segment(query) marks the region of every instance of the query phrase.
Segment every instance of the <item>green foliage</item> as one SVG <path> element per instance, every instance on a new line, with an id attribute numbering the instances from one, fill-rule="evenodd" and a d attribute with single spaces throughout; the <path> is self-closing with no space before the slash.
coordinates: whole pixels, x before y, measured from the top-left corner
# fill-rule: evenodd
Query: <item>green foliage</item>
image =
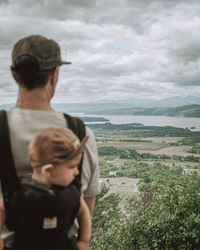
<path id="1" fill-rule="evenodd" d="M 139 191 L 144 190 L 146 186 L 145 182 L 141 182 L 138 186 L 139 187 L 137 187 Z"/>
<path id="2" fill-rule="evenodd" d="M 155 181 L 160 185 L 164 185 L 171 182 L 170 178 L 171 174 L 175 175 L 176 176 L 181 176 L 183 171 L 182 167 L 180 166 L 175 166 L 171 169 L 169 169 L 169 166 L 160 164 L 161 163 L 158 162 L 154 163 L 153 167 L 148 166 L 147 162 L 145 167 L 144 163 L 141 163 L 136 166 L 137 177 L 135 176 L 136 179 L 138 176 L 140 179 L 138 184 L 142 183 L 142 182 L 146 184 L 144 185 L 139 186 L 139 190 L 143 190 L 145 188 L 151 188 L 151 184 L 154 180 Z M 143 168 L 139 168 L 139 166 L 143 166 Z"/>
<path id="3" fill-rule="evenodd" d="M 182 175 L 183 170 L 181 166 L 177 166 L 173 167 L 171 170 L 170 168 L 170 172 L 174 174 L 175 175 L 179 176 Z"/>
<path id="4" fill-rule="evenodd" d="M 185 157 L 177 155 L 173 155 L 173 160 L 183 161 L 194 162 L 199 162 L 200 157 L 199 159 L 199 157 L 195 157 L 191 155 Z"/>
<path id="5" fill-rule="evenodd" d="M 137 159 L 137 158 L 139 155 L 136 150 L 132 148 L 128 149 L 118 149 L 114 147 L 99 147 L 98 150 L 98 155 L 101 156 L 119 155 L 120 157 L 120 159 Z M 107 159 L 109 159 L 108 157 Z"/>
<path id="6" fill-rule="evenodd" d="M 125 173 L 124 171 L 117 171 L 116 173 L 116 177 L 124 177 Z"/>
<path id="7" fill-rule="evenodd" d="M 119 151 L 120 155 L 119 153 L 120 156 L 120 159 L 137 159 L 138 155 L 139 155 L 135 149 L 127 149 L 125 150 L 121 150 Z"/>
<path id="8" fill-rule="evenodd" d="M 98 154 L 99 156 L 110 155 L 118 155 L 118 149 L 114 147 L 99 147 L 98 150 Z"/>
<path id="9" fill-rule="evenodd" d="M 163 250 L 161 249 L 170 250 L 199 249 L 200 243 L 200 177 L 196 174 L 186 175 L 180 177 L 174 176 L 171 177 L 171 183 L 164 186 L 160 186 L 156 183 L 152 190 L 144 190 L 141 194 L 140 199 L 134 198 L 129 198 L 127 208 L 132 215 L 121 221 L 117 219 L 113 222 L 115 226 L 108 231 L 102 232 L 102 233 L 95 242 L 95 248 L 91 249 L 108 250 L 121 250 L 125 249 L 136 250 Z"/>
<path id="10" fill-rule="evenodd" d="M 196 146 L 187 151 L 189 153 L 200 154 L 200 145 L 196 145 Z"/>
<path id="11" fill-rule="evenodd" d="M 141 156 L 140 157 L 143 159 L 151 158 L 152 159 L 159 159 L 157 158 L 162 159 L 171 159 L 171 156 L 165 155 L 166 154 L 160 155 L 158 156 L 153 154 L 147 153 L 143 153 L 139 155 Z"/>
<path id="12" fill-rule="evenodd" d="M 191 134 L 179 141 L 179 143 L 183 144 L 181 145 L 185 145 L 194 146 L 196 144 L 200 143 L 200 132 L 192 132 Z"/>
<path id="13" fill-rule="evenodd" d="M 89 127 L 93 130 L 96 137 L 101 136 L 103 135 L 104 137 L 114 135 L 120 135 L 126 136 L 129 138 L 140 138 L 145 137 L 143 138 L 159 136 L 160 137 L 166 136 L 166 137 L 170 136 L 179 137 L 186 137 L 192 135 L 193 133 L 197 133 L 198 132 L 193 132 L 188 129 L 178 128 L 170 126 L 161 127 L 157 126 L 145 126 L 141 124 L 135 125 L 137 124 L 119 124 L 117 125 L 109 123 L 105 123 L 107 124 L 88 124 Z"/>
<path id="14" fill-rule="evenodd" d="M 121 213 L 119 208 L 118 207 L 119 204 L 122 198 L 119 197 L 119 194 L 111 193 L 113 194 L 108 195 L 109 187 L 108 187 L 103 183 L 101 186 L 101 192 L 100 194 L 96 196 L 96 202 L 95 207 L 92 224 L 92 237 L 90 243 L 90 249 L 96 249 L 96 241 L 97 243 L 99 237 L 110 230 L 112 228 L 116 226 L 116 223 L 120 218 Z M 108 196 L 105 197 L 106 193 Z"/>
<path id="15" fill-rule="evenodd" d="M 103 159 L 108 161 L 112 161 L 116 158 L 115 157 L 114 155 L 111 155 L 107 156 Z"/>
<path id="16" fill-rule="evenodd" d="M 199 157 L 190 156 L 188 156 L 184 158 L 185 161 L 192 162 L 199 162 L 200 157 L 199 159 Z"/>

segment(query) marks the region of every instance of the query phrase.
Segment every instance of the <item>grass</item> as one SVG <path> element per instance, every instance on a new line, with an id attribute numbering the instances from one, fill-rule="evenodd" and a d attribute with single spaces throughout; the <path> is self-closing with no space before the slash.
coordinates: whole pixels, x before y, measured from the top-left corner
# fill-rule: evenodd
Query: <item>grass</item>
<path id="1" fill-rule="evenodd" d="M 104 164 L 111 164 L 115 166 L 118 166 L 120 168 L 122 165 L 123 167 L 125 163 L 134 162 L 136 161 L 133 159 L 120 159 L 119 156 L 102 156 L 100 157 L 99 158 L 99 162 L 104 162 Z M 109 161 L 110 161 L 110 163 L 106 163 Z"/>
<path id="2" fill-rule="evenodd" d="M 107 143 L 103 143 L 97 142 L 97 147 L 107 147 L 124 148 L 124 149 L 131 148 L 135 148 L 137 150 L 157 150 L 163 148 L 163 147 L 162 143 L 157 143 L 141 142 L 110 142 L 108 141 Z"/>
<path id="3" fill-rule="evenodd" d="M 136 195 L 139 193 L 137 192 L 132 192 L 136 189 L 135 188 L 134 184 L 138 182 L 139 180 L 139 178 L 130 178 L 122 177 L 120 178 L 100 178 L 100 180 L 103 180 L 106 184 L 108 187 L 108 183 L 107 180 L 109 180 L 110 187 L 109 194 L 112 193 L 119 193 L 119 196 L 123 198 L 128 197 L 132 197 L 130 196 Z M 124 183 L 126 184 L 121 184 Z"/>
<path id="4" fill-rule="evenodd" d="M 129 188 L 128 187 L 133 190 L 132 185 L 139 181 L 139 178 L 130 178 L 122 177 L 120 178 L 100 178 L 100 180 L 102 180 L 106 183 L 107 187 L 108 185 L 107 179 L 108 181 L 109 179 L 110 185 L 111 183 L 109 192 L 105 195 L 105 197 L 111 194 L 112 193 L 118 193 L 119 195 L 122 199 L 119 204 L 119 207 L 122 207 L 127 204 L 126 198 L 132 197 L 135 196 L 139 196 L 139 192 L 127 191 L 129 190 L 124 191 L 123 188 L 125 187 Z M 124 182 L 127 184 L 122 184 Z"/>
<path id="5" fill-rule="evenodd" d="M 132 197 L 134 194 L 135 193 L 137 192 L 123 191 L 119 191 L 119 196 L 122 198 Z"/>

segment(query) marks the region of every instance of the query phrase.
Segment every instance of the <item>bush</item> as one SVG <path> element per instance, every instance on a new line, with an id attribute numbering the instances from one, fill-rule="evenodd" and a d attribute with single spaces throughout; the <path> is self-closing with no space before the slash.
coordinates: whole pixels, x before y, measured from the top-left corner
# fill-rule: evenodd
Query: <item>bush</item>
<path id="1" fill-rule="evenodd" d="M 96 202 L 95 207 L 92 224 L 92 237 L 90 243 L 90 249 L 97 249 L 97 246 L 96 242 L 98 242 L 99 237 L 103 235 L 109 231 L 114 227 L 116 227 L 116 222 L 120 220 L 121 213 L 119 207 L 118 209 L 118 205 L 122 198 L 120 198 L 118 194 L 113 193 L 105 197 L 104 197 L 107 193 L 108 195 L 109 188 L 103 183 L 102 182 L 101 188 L 101 192 L 100 194 L 96 196 Z"/>
<path id="2" fill-rule="evenodd" d="M 128 204 L 131 214 L 120 227 L 114 227 L 110 233 L 105 233 L 100 237 L 96 243 L 96 249 L 107 250 L 121 250 L 125 249 L 136 250 L 159 250 L 163 249 L 168 250 L 200 249 L 200 178 L 196 173 L 191 175 L 184 175 L 180 177 L 175 176 L 171 176 L 171 182 L 165 186 L 160 186 L 155 183 L 151 191 L 149 190 L 144 190 L 143 195 L 140 200 L 130 199 Z"/>
<path id="3" fill-rule="evenodd" d="M 145 182 L 141 182 L 138 186 L 138 190 L 140 191 L 144 189 L 145 187 Z"/>

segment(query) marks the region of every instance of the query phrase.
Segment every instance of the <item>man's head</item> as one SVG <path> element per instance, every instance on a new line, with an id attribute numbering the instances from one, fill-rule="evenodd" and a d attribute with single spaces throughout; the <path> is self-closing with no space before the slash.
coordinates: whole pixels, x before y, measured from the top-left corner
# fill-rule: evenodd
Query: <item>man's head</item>
<path id="1" fill-rule="evenodd" d="M 12 56 L 12 62 L 11 71 L 15 80 L 20 86 L 24 87 L 28 90 L 31 90 L 37 87 L 44 87 L 46 84 L 50 75 L 55 71 L 56 67 L 60 66 L 64 64 L 70 64 L 70 62 L 62 61 L 61 58 L 60 48 L 58 44 L 54 41 L 45 37 L 38 35 L 31 35 L 33 36 L 26 37 L 18 41 L 15 45 L 13 49 Z"/>
<path id="2" fill-rule="evenodd" d="M 28 152 L 30 163 L 33 168 L 34 172 L 34 176 L 38 178 L 38 176 L 43 176 L 48 185 L 56 184 L 57 185 L 66 186 L 70 184 L 79 172 L 77 168 L 82 156 L 82 151 L 86 142 L 88 138 L 86 136 L 79 145 L 79 141 L 75 134 L 69 129 L 53 128 L 48 128 L 37 132 L 31 141 L 28 148 Z"/>

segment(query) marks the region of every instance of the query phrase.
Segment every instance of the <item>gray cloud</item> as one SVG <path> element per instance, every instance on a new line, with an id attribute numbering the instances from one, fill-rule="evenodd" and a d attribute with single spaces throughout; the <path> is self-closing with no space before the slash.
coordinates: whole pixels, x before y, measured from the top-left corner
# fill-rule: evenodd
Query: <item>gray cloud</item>
<path id="1" fill-rule="evenodd" d="M 168 1 L 138 0 L 113 1 L 101 0 L 97 1 L 75 0 L 68 1 L 60 0 L 56 1 L 50 0 L 10 0 L 0 2 L 0 72 L 4 79 L 0 84 L 0 96 L 17 97 L 17 86 L 12 78 L 9 69 L 11 62 L 11 53 L 13 46 L 20 38 L 34 34 L 40 34 L 53 39 L 61 45 L 62 59 L 71 61 L 73 65 L 61 67 L 57 91 L 53 101 L 83 101 L 105 99 L 119 99 L 133 97 L 159 98 L 180 95 L 192 94 L 199 95 L 200 77 L 199 69 L 200 65 L 200 33 L 200 3 L 196 0 L 189 1 L 184 0 Z"/>

